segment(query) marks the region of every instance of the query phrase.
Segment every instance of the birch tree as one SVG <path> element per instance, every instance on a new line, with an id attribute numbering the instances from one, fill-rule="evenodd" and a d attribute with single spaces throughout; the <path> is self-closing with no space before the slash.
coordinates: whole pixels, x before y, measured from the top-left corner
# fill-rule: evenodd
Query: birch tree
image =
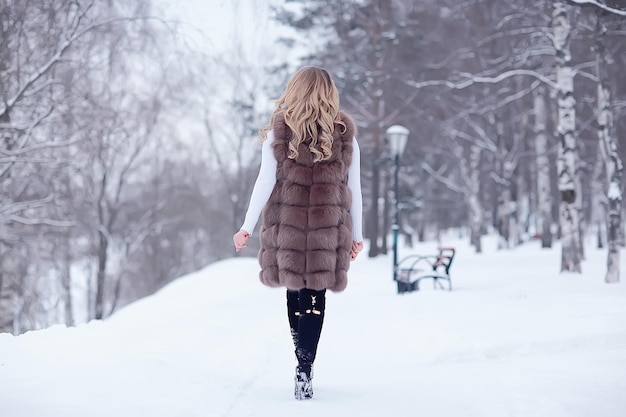
<path id="1" fill-rule="evenodd" d="M 552 214 L 558 212 L 559 233 L 562 240 L 561 267 L 562 271 L 580 271 L 583 258 L 582 230 L 588 215 L 588 183 L 595 154 L 587 144 L 588 127 L 592 124 L 591 88 L 595 88 L 595 76 L 587 71 L 593 58 L 589 48 L 592 37 L 576 7 L 591 10 L 598 9 L 620 16 L 625 13 L 618 2 L 593 0 L 540 0 L 469 2 L 442 1 L 435 6 L 427 2 L 389 1 L 392 16 L 384 25 L 371 23 L 381 33 L 381 44 L 370 37 L 369 26 L 360 23 L 377 19 L 381 23 L 386 15 L 380 8 L 385 2 L 342 2 L 341 7 L 322 0 L 298 2 L 310 6 L 300 21 L 306 28 L 317 27 L 321 48 L 315 48 L 305 63 L 330 63 L 342 88 L 342 97 L 357 117 L 369 138 L 361 136 L 364 154 L 372 151 L 378 158 L 384 149 L 374 144 L 389 120 L 404 124 L 419 135 L 415 142 L 410 142 L 403 162 L 408 168 L 404 174 L 416 176 L 405 183 L 423 184 L 425 173 L 446 186 L 438 189 L 452 199 L 462 193 L 461 219 L 472 231 L 474 242 L 491 218 L 506 241 L 507 225 L 514 226 L 515 217 L 509 206 L 519 205 L 525 193 L 537 192 L 536 204 L 529 204 L 528 218 L 535 218 L 544 248 L 552 246 L 554 220 Z M 364 163 L 364 190 L 369 212 L 365 228 L 380 230 L 381 218 L 379 209 L 381 174 L 374 171 L 383 167 Z M 438 213 L 426 221 L 436 221 L 435 217 L 455 214 L 435 209 L 422 212 Z M 622 111 L 624 100 L 613 99 L 613 110 Z M 609 80 L 622 92 L 622 84 L 612 75 Z M 529 119 L 532 123 L 532 138 L 525 134 Z M 530 148 L 534 151 L 534 159 L 523 156 Z M 412 35 L 410 45 L 405 44 L 403 36 Z M 498 206 L 493 206 L 496 194 L 501 196 Z M 551 141 L 551 131 L 557 131 L 557 140 Z M 613 124 L 623 123 L 619 116 Z"/>
<path id="2" fill-rule="evenodd" d="M 576 272 L 581 272 L 581 253 L 580 220 L 577 205 L 577 196 L 576 192 L 577 172 L 576 115 L 574 91 L 574 73 L 571 63 L 570 43 L 571 29 L 568 14 L 568 9 L 564 0 L 554 0 L 552 6 L 552 19 L 553 37 L 556 54 L 556 74 L 558 109 L 557 131 L 559 140 L 558 157 L 558 187 L 560 200 L 559 207 L 559 221 L 562 247 L 561 264 L 561 271 Z"/>
<path id="3" fill-rule="evenodd" d="M 492 178 L 496 184 L 497 195 L 496 208 L 496 227 L 500 235 L 499 248 L 510 248 L 518 243 L 518 221 L 514 207 L 519 206 L 516 200 L 520 200 L 520 191 L 518 186 L 517 196 L 513 196 L 513 188 L 517 186 L 514 176 L 517 171 L 520 158 L 520 150 L 523 130 L 514 127 L 505 131 L 504 123 L 500 120 L 495 120 L 495 169 L 492 173 Z M 525 125 L 526 115 L 521 115 L 521 125 Z M 515 118 L 511 116 L 509 125 L 513 125 Z"/>
<path id="4" fill-rule="evenodd" d="M 538 214 L 538 229 L 541 234 L 541 244 L 542 248 L 552 248 L 552 198 L 550 174 L 549 148 L 547 130 L 547 111 L 545 99 L 546 89 L 542 84 L 535 89 L 533 101 L 535 148 L 536 156 L 535 162 L 536 166 L 536 182 Z"/>
<path id="5" fill-rule="evenodd" d="M 617 142 L 613 120 L 613 111 L 611 107 L 611 90 L 607 67 L 608 53 L 605 42 L 606 27 L 603 20 L 605 12 L 599 10 L 597 14 L 596 37 L 596 49 L 598 78 L 597 95 L 598 117 L 598 135 L 600 143 L 600 154 L 605 167 L 605 177 L 607 206 L 608 212 L 606 230 L 607 228 L 607 243 L 608 249 L 606 283 L 620 282 L 620 232 L 622 228 L 622 186 L 623 164 L 618 153 Z"/>
<path id="6" fill-rule="evenodd" d="M 482 245 L 481 240 L 484 217 L 484 209 L 480 197 L 480 184 L 479 169 L 481 161 L 481 148 L 474 144 L 470 146 L 469 158 L 460 158 L 461 164 L 461 174 L 465 184 L 465 194 L 469 204 L 470 210 L 470 231 L 471 229 L 470 242 L 475 249 L 476 253 L 482 253 Z M 458 148 L 455 152 L 458 152 Z"/>

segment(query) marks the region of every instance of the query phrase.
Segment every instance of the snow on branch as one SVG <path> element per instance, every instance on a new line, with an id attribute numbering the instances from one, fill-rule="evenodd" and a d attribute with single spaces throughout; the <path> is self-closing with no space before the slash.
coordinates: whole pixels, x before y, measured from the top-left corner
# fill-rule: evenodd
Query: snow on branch
<path id="1" fill-rule="evenodd" d="M 509 104 L 522 98 L 529 94 L 540 85 L 540 81 L 534 80 L 528 88 L 515 92 L 499 101 L 489 105 L 477 105 L 460 112 L 455 116 L 447 121 L 452 122 L 465 119 L 468 115 L 473 114 L 483 115 L 494 112 L 496 109 L 504 107 Z"/>
<path id="2" fill-rule="evenodd" d="M 458 193 L 462 194 L 466 194 L 466 190 L 465 190 L 460 186 L 454 182 L 444 175 L 441 171 L 437 171 L 433 168 L 426 162 L 422 162 L 421 167 L 429 174 L 438 181 L 447 186 L 451 190 Z"/>
<path id="3" fill-rule="evenodd" d="M 626 16 L 626 10 L 617 9 L 606 5 L 596 0 L 565 0 L 566 2 L 571 4 L 575 6 L 592 6 L 597 7 L 605 11 L 618 15 L 622 16 Z"/>
<path id="4" fill-rule="evenodd" d="M 18 149 L 14 151 L 0 150 L 0 154 L 6 155 L 12 157 L 21 155 L 32 152 L 36 150 L 51 148 L 55 148 L 64 147 L 80 142 L 81 139 L 73 139 L 68 141 L 56 142 L 49 142 L 41 143 Z"/>
<path id="5" fill-rule="evenodd" d="M 0 157 L 0 164 L 9 164 L 11 165 L 19 163 L 38 164 L 55 165 L 59 165 L 65 163 L 53 158 L 21 158 L 13 156 L 9 157 Z M 8 170 L 3 169 L 0 173 L 0 179 Z"/>
<path id="6" fill-rule="evenodd" d="M 475 84 L 496 84 L 509 78 L 517 76 L 528 76 L 533 77 L 553 88 L 557 87 L 556 83 L 549 78 L 535 71 L 523 69 L 512 70 L 506 71 L 494 77 L 475 76 L 470 74 L 464 74 L 467 78 L 466 80 L 455 82 L 447 80 L 432 80 L 419 82 L 411 81 L 406 81 L 405 83 L 410 86 L 416 88 L 422 88 L 432 86 L 444 86 L 453 89 L 464 89 Z"/>
<path id="7" fill-rule="evenodd" d="M 82 22 L 93 5 L 92 3 L 77 15 L 67 33 L 64 40 L 58 47 L 54 54 L 28 78 L 22 87 L 18 89 L 16 93 L 4 103 L 0 103 L 0 115 L 7 113 L 23 96 L 34 94 L 45 88 L 58 83 L 56 80 L 50 80 L 43 82 L 39 87 L 34 87 L 36 82 L 49 73 L 52 67 L 58 63 L 68 50 L 74 43 L 85 35 L 93 31 L 102 27 L 122 22 L 130 22 L 144 20 L 155 20 L 163 23 L 167 23 L 163 19 L 153 16 L 142 16 L 120 17 L 113 18 L 89 24 L 81 30 L 79 30 Z M 28 91 L 34 88 L 34 91 Z"/>
<path id="8" fill-rule="evenodd" d="M 16 215 L 12 215 L 7 218 L 11 221 L 22 224 L 27 225 L 34 225 L 32 226 L 41 225 L 46 225 L 56 227 L 68 227 L 75 226 L 76 222 L 73 221 L 59 220 L 44 218 L 31 219 Z"/>
<path id="9" fill-rule="evenodd" d="M 53 201 L 52 196 L 48 196 L 42 199 L 26 201 L 11 203 L 4 206 L 0 206 L 0 215 L 6 216 L 10 216 L 22 211 L 29 209 L 39 208 L 44 206 Z"/>
<path id="10" fill-rule="evenodd" d="M 26 225 L 47 225 L 57 227 L 68 227 L 76 225 L 74 221 L 60 220 L 52 219 L 44 217 L 38 218 L 27 218 L 18 214 L 23 211 L 35 209 L 43 207 L 52 202 L 52 196 L 47 197 L 42 199 L 19 202 L 10 204 L 0 207 L 0 218 Z"/>
<path id="11" fill-rule="evenodd" d="M 4 176 L 11 168 L 17 161 L 16 156 L 20 154 L 17 152 L 25 148 L 34 129 L 40 123 L 51 114 L 53 108 L 49 108 L 47 112 L 42 113 L 39 117 L 34 120 L 26 127 L 26 131 L 22 136 L 19 142 L 18 149 L 15 151 L 2 150 L 1 154 L 10 157 L 4 162 L 8 162 L 0 171 L 0 178 L 4 177 Z"/>

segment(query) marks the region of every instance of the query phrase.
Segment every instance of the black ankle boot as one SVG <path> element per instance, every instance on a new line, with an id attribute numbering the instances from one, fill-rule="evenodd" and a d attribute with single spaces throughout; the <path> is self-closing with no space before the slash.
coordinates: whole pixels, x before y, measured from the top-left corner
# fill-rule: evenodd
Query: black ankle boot
<path id="1" fill-rule="evenodd" d="M 295 382 L 294 393 L 295 399 L 300 400 L 304 400 L 313 398 L 312 377 L 312 365 L 304 366 L 297 365 L 296 370 L 294 381 Z"/>

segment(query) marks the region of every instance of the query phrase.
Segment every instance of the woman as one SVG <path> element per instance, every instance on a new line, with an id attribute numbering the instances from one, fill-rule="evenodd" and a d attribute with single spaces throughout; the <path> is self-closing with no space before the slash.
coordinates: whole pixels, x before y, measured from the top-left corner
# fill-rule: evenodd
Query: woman
<path id="1" fill-rule="evenodd" d="M 354 122 L 344 113 L 339 111 L 339 97 L 337 88 L 326 70 L 316 67 L 305 67 L 294 74 L 280 98 L 268 124 L 258 132 L 263 145 L 261 168 L 252 192 L 250 204 L 243 225 L 233 238 L 237 252 L 245 247 L 262 211 L 259 258 L 261 282 L 271 287 L 286 287 L 288 317 L 298 363 L 295 378 L 295 399 L 312 398 L 312 369 L 324 319 L 326 289 L 339 293 L 346 288 L 350 260 L 354 260 L 362 249 L 362 200 L 360 180 L 360 157 Z"/>

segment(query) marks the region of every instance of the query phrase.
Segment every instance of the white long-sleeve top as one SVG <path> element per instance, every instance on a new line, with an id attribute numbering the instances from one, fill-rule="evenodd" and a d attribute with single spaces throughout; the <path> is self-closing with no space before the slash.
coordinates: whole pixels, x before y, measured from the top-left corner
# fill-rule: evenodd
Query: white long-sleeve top
<path id="1" fill-rule="evenodd" d="M 251 234 L 255 228 L 261 213 L 271 194 L 276 183 L 277 161 L 271 146 L 275 139 L 272 131 L 270 130 L 267 135 L 267 139 L 263 142 L 262 149 L 262 156 L 260 170 L 253 189 L 248 209 L 241 229 Z M 352 199 L 350 212 L 352 220 L 352 233 L 354 242 L 360 242 L 363 240 L 362 231 L 362 197 L 360 177 L 360 151 L 356 138 L 353 138 L 353 146 L 352 161 L 348 173 L 348 181 L 347 185 L 351 191 Z"/>

